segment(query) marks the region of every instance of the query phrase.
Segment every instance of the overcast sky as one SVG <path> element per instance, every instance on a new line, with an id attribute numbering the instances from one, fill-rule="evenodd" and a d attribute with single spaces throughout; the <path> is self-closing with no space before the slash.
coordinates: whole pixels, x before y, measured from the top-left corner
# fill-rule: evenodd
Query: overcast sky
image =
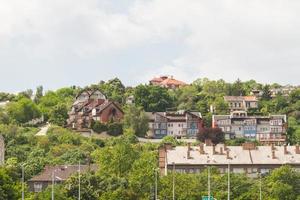
<path id="1" fill-rule="evenodd" d="M 172 75 L 187 82 L 191 82 L 197 78 L 224 79 L 228 81 L 233 81 L 239 78 L 243 80 L 255 79 L 262 82 L 278 82 L 282 84 L 293 84 L 300 85 L 300 0 L 205 0 L 52 0 L 0 0 L 0 91 L 16 92 L 42 85 L 47 89 L 54 89 L 65 86 L 77 85 L 82 86 L 113 78 L 118 77 L 127 85 L 134 85 L 147 82 L 151 77 L 161 75 Z"/>

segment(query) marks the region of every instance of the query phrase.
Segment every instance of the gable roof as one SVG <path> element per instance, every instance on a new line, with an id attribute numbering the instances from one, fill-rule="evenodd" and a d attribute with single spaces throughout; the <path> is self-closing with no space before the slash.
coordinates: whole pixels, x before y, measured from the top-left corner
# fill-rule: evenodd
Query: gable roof
<path id="1" fill-rule="evenodd" d="M 177 80 L 171 77 L 172 78 L 168 78 L 164 80 L 159 84 L 163 85 L 173 85 L 180 86 L 187 85 L 185 82 Z"/>
<path id="2" fill-rule="evenodd" d="M 40 181 L 51 181 L 52 179 L 52 174 L 54 171 L 54 173 L 56 180 L 63 181 L 64 181 L 69 178 L 72 174 L 77 173 L 79 169 L 79 165 L 59 165 L 57 166 L 46 166 L 42 172 L 39 175 L 35 176 L 29 180 L 29 182 Z M 93 165 L 81 165 L 81 172 L 84 173 L 88 172 L 89 170 L 92 171 L 96 171 L 98 168 L 99 167 L 95 164 L 91 164 Z"/>
<path id="3" fill-rule="evenodd" d="M 224 100 L 227 101 L 258 101 L 256 96 L 224 96 Z"/>

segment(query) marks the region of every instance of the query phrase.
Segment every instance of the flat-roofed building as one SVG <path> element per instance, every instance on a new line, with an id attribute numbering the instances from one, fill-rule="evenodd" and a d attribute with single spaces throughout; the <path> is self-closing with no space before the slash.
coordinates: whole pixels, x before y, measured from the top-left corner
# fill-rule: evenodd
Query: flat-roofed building
<path id="1" fill-rule="evenodd" d="M 245 173 L 251 177 L 255 177 L 259 173 L 267 173 L 272 170 L 286 164 L 291 166 L 300 172 L 300 150 L 299 145 L 295 146 L 257 146 L 253 143 L 246 143 L 241 146 L 227 146 L 223 144 L 219 144 L 215 146 L 209 146 L 202 143 L 197 146 L 191 146 L 189 143 L 188 146 L 179 146 L 173 147 L 169 144 L 166 144 L 159 149 L 159 166 L 161 175 L 166 175 L 175 168 L 175 171 L 181 173 L 198 173 L 204 170 L 208 166 L 217 167 L 221 173 L 227 173 L 229 163 L 231 172 L 236 173 Z"/>

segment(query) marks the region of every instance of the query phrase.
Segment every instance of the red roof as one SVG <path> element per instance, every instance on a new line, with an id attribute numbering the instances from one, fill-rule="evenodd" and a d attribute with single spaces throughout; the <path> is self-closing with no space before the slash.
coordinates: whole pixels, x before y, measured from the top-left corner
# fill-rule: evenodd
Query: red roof
<path id="1" fill-rule="evenodd" d="M 173 78 L 168 78 L 166 79 L 159 84 L 163 85 L 167 85 L 166 86 L 170 85 L 181 86 L 188 85 L 184 82 L 180 81 Z"/>

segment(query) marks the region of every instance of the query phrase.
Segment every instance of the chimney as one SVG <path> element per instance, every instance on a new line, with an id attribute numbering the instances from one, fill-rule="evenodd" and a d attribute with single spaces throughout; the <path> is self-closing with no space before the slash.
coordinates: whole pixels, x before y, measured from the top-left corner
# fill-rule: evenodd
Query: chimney
<path id="1" fill-rule="evenodd" d="M 229 149 L 226 149 L 226 157 L 227 159 L 231 159 L 229 153 Z"/>
<path id="2" fill-rule="evenodd" d="M 204 144 L 202 143 L 200 143 L 199 148 L 200 154 L 205 154 L 204 148 Z"/>
<path id="3" fill-rule="evenodd" d="M 286 143 L 284 146 L 284 153 L 285 155 L 288 154 L 287 147 Z"/>
<path id="4" fill-rule="evenodd" d="M 242 144 L 243 150 L 255 150 L 256 148 L 256 147 L 255 143 L 251 142 L 246 142 Z"/>
<path id="5" fill-rule="evenodd" d="M 273 142 L 271 145 L 271 149 L 272 151 L 275 150 L 275 146 Z"/>
<path id="6" fill-rule="evenodd" d="M 166 150 L 171 150 L 173 147 L 171 143 L 164 143 L 164 146 Z"/>
<path id="7" fill-rule="evenodd" d="M 213 147 L 213 155 L 217 154 L 216 153 L 215 145 L 211 146 Z"/>
<path id="8" fill-rule="evenodd" d="M 188 159 L 192 158 L 191 157 L 190 153 L 191 149 L 191 143 L 188 143 L 187 156 Z"/>
<path id="9" fill-rule="evenodd" d="M 296 144 L 295 148 L 295 152 L 296 154 L 300 154 L 300 149 L 299 144 Z"/>
<path id="10" fill-rule="evenodd" d="M 206 146 L 212 146 L 212 142 L 211 139 L 205 139 L 205 142 Z"/>
<path id="11" fill-rule="evenodd" d="M 188 151 L 192 150 L 191 149 L 191 144 L 192 143 L 188 142 Z"/>
<path id="12" fill-rule="evenodd" d="M 275 150 L 272 150 L 272 159 L 276 159 L 275 152 Z"/>
<path id="13" fill-rule="evenodd" d="M 223 149 L 223 147 L 220 147 L 220 154 L 223 155 L 224 154 Z"/>

